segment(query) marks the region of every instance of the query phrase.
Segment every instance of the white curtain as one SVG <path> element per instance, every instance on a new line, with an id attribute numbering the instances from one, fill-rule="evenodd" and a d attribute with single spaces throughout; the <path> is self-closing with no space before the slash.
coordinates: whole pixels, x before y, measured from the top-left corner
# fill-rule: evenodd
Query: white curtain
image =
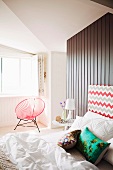
<path id="1" fill-rule="evenodd" d="M 44 74 L 44 55 L 43 54 L 39 54 L 38 57 L 38 81 L 39 79 L 38 84 L 39 92 L 39 96 L 44 96 L 45 92 L 45 90 L 44 85 L 45 87 L 44 82 L 45 81 L 44 78 L 45 80 L 44 76 L 45 72 Z"/>

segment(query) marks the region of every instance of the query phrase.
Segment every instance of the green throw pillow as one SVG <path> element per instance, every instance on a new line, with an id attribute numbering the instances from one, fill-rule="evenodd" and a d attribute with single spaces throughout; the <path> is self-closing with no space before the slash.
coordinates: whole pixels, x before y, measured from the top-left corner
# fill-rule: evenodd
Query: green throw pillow
<path id="1" fill-rule="evenodd" d="M 100 139 L 91 132 L 88 128 L 87 126 L 81 133 L 78 139 L 76 146 L 77 149 L 85 156 L 86 160 L 90 161 L 90 162 L 95 164 L 95 165 L 99 163 L 99 162 L 102 158 L 107 150 L 110 144 L 110 143 L 104 141 Z"/>

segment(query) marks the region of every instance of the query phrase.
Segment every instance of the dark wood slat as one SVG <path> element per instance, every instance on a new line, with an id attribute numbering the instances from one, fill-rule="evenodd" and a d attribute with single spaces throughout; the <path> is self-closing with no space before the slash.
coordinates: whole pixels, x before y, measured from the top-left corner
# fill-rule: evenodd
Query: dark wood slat
<path id="1" fill-rule="evenodd" d="M 69 69 L 69 96 L 67 97 L 71 98 L 71 89 L 72 91 L 71 86 L 71 66 L 72 54 L 72 48 L 71 50 L 72 46 L 71 48 L 72 43 L 72 39 L 70 42 L 70 56 Z"/>
<path id="2" fill-rule="evenodd" d="M 88 85 L 92 84 L 91 83 L 91 37 L 90 39 L 91 32 L 90 34 L 91 30 L 91 27 L 89 25 L 88 30 Z"/>
<path id="3" fill-rule="evenodd" d="M 100 19 L 96 22 L 98 22 L 98 48 L 97 46 L 98 50 L 98 84 L 102 84 L 101 73 L 101 66 L 102 68 L 101 61 L 101 19 Z"/>
<path id="4" fill-rule="evenodd" d="M 74 85 L 73 87 L 74 83 L 74 36 L 72 39 L 72 54 L 71 67 L 71 80 L 72 78 L 71 85 L 71 89 L 72 89 L 71 93 L 71 97 L 74 98 Z"/>
<path id="5" fill-rule="evenodd" d="M 84 43 L 85 37 L 84 38 L 85 34 L 85 30 L 83 30 L 81 34 L 82 34 L 82 38 L 81 36 L 82 42 L 81 41 L 82 45 L 81 50 L 82 48 L 81 53 L 82 67 L 81 65 L 82 69 L 81 80 L 81 91 L 82 89 L 81 93 L 82 97 L 82 101 L 81 104 L 82 102 L 81 111 L 81 115 L 84 115 L 84 111 L 85 113 L 84 108 L 84 104 L 85 106 L 84 101 L 84 89 L 85 75 L 85 57 L 84 59 L 85 51 L 85 41 Z"/>
<path id="6" fill-rule="evenodd" d="M 110 56 L 110 51 L 108 50 L 110 50 L 109 46 L 110 48 L 109 39 L 110 41 L 109 33 L 109 29 L 110 31 L 109 26 L 109 15 L 110 14 L 106 15 L 105 20 L 106 18 L 106 29 L 105 27 L 106 31 L 106 39 L 105 37 L 106 41 L 105 40 L 106 44 L 106 84 L 110 84 L 109 79 L 109 69 L 110 65 L 109 64 L 110 57 L 109 54 Z"/>
<path id="7" fill-rule="evenodd" d="M 94 67 L 95 69 L 94 68 L 95 72 L 94 79 L 94 84 L 98 84 L 98 38 L 97 25 L 98 27 L 97 22 L 95 22 L 94 25 L 94 31 L 95 29 L 94 34 L 95 39 L 94 46 L 94 61 L 95 59 L 94 63 L 95 63 Z"/>
<path id="8" fill-rule="evenodd" d="M 105 39 L 106 34 L 105 29 L 105 19 L 106 18 L 102 17 L 102 25 L 101 29 L 103 30 L 101 30 L 102 36 L 101 35 L 102 44 L 101 42 L 102 46 L 102 73 L 101 71 L 102 79 L 102 84 L 107 84 L 105 83 L 106 71 L 105 73 L 106 67 L 106 59 L 105 55 L 106 51 L 106 47 L 105 44 L 106 46 Z"/>
<path id="9" fill-rule="evenodd" d="M 94 25 L 90 25 L 92 26 L 89 28 L 91 28 L 90 33 L 90 44 L 91 42 L 90 47 L 90 62 L 91 68 L 90 72 L 91 76 L 91 84 L 94 84 L 94 55 L 93 57 L 94 51 Z"/>
<path id="10" fill-rule="evenodd" d="M 71 42 L 70 44 L 71 40 L 71 38 L 68 42 L 68 56 L 67 65 L 68 63 L 67 68 L 67 77 L 68 77 L 67 81 L 68 89 L 67 98 L 71 97 L 70 96 L 70 88 L 71 90 L 70 83 L 71 83 L 70 80 L 71 79 L 70 74 L 70 69 L 71 55 Z"/>
<path id="11" fill-rule="evenodd" d="M 76 104 L 77 99 L 77 95 L 75 94 L 77 94 L 76 89 L 76 82 L 77 74 L 76 76 L 77 70 L 77 59 L 76 55 L 77 45 L 76 40 L 76 36 L 74 36 L 74 85 L 73 83 L 74 89 L 74 94 L 75 104 L 75 108 L 78 108 L 77 107 Z M 76 113 L 77 115 L 76 110 L 76 109 L 75 110 L 74 113 L 74 119 L 76 117 Z"/>
<path id="12" fill-rule="evenodd" d="M 87 110 L 87 106 L 88 94 L 88 28 L 86 28 L 85 31 L 85 38 L 84 36 L 85 40 L 84 38 L 85 48 L 85 52 L 84 56 L 85 64 L 85 74 L 84 87 L 84 113 L 83 113 L 84 115 Z"/>
<path id="13" fill-rule="evenodd" d="M 74 112 L 73 117 L 75 116 L 75 112 L 78 115 L 83 115 L 85 114 L 87 110 L 88 90 L 88 85 L 91 84 L 104 84 L 108 85 L 109 84 L 113 85 L 113 54 L 113 15 L 108 13 L 83 30 L 71 38 L 67 41 L 67 97 L 75 98 L 76 111 Z"/>
<path id="14" fill-rule="evenodd" d="M 78 52 L 79 50 L 79 38 L 77 33 L 77 77 L 76 82 L 77 88 L 76 92 L 77 96 L 76 107 L 76 112 L 78 116 L 79 114 L 79 56 L 78 58 L 79 54 Z"/>
<path id="15" fill-rule="evenodd" d="M 82 108 L 81 104 L 82 106 L 81 99 L 81 74 L 82 70 L 81 63 L 82 62 L 81 57 L 81 48 L 82 50 L 81 41 L 81 33 L 79 33 L 78 36 L 78 48 L 79 46 L 78 51 L 79 64 L 78 67 L 78 75 L 79 73 L 78 78 L 78 83 L 79 97 L 79 116 L 81 113 L 81 106 Z"/>
<path id="16" fill-rule="evenodd" d="M 110 84 L 113 85 L 113 15 L 110 15 L 110 35 L 109 33 L 110 39 Z"/>

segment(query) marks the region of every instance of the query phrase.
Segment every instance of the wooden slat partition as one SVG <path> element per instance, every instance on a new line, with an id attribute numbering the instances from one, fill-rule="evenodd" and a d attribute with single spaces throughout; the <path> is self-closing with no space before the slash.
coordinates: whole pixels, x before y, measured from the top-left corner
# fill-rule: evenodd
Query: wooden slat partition
<path id="1" fill-rule="evenodd" d="M 108 13 L 102 17 L 77 34 L 72 37 L 68 40 L 67 41 L 67 98 L 75 98 L 76 104 L 76 109 L 73 115 L 74 116 L 76 114 L 81 116 L 85 114 L 87 110 L 88 90 L 88 85 L 92 84 L 96 84 L 113 85 L 113 15 L 109 13 Z"/>

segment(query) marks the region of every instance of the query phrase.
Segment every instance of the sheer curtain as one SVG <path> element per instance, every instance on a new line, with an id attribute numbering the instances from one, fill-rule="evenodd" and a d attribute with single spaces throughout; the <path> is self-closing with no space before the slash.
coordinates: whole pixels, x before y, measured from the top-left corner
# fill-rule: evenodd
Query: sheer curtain
<path id="1" fill-rule="evenodd" d="M 44 58 L 44 54 L 39 54 L 38 57 L 38 81 L 39 79 L 38 84 L 39 92 L 39 96 L 44 96 L 45 94 L 45 73 L 46 75 L 45 68 L 45 64 L 44 60 L 45 62 Z"/>

